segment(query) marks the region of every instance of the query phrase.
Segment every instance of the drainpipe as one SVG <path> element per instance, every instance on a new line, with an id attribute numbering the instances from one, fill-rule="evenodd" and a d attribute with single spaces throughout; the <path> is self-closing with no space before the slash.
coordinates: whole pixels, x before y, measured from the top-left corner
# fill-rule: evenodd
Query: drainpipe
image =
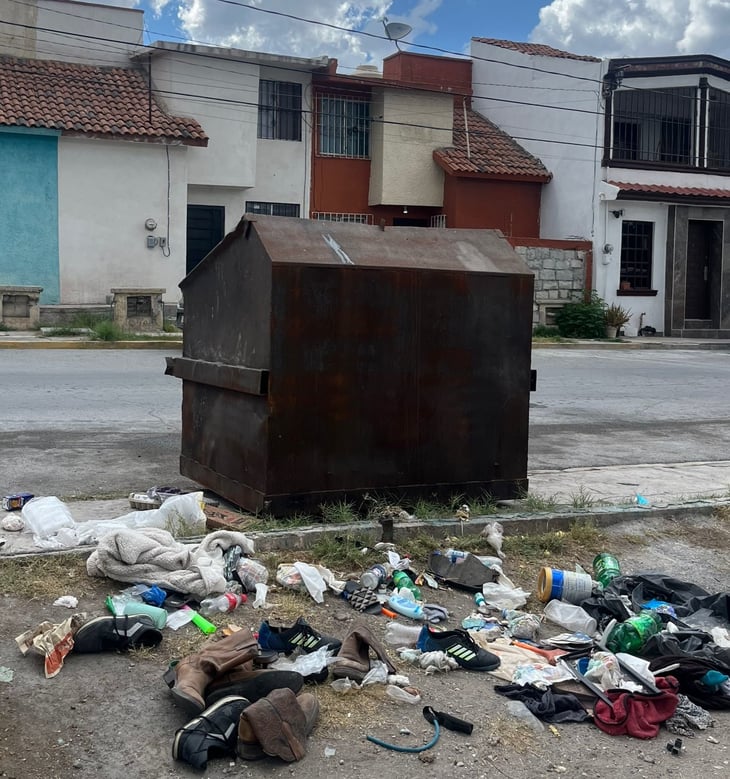
<path id="1" fill-rule="evenodd" d="M 467 152 L 467 158 L 470 159 L 471 158 L 470 147 L 470 142 L 468 120 L 466 102 L 466 98 L 463 98 L 463 109 L 464 119 L 465 133 Z"/>

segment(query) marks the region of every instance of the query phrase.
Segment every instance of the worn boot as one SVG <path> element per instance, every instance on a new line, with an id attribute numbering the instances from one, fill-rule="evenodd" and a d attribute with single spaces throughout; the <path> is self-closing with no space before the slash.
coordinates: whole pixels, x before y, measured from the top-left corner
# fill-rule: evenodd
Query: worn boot
<path id="1" fill-rule="evenodd" d="M 207 707 L 224 697 L 233 695 L 245 697 L 252 703 L 266 696 L 276 689 L 288 688 L 297 694 L 304 684 L 304 677 L 298 672 L 269 669 L 259 669 L 249 670 L 245 664 L 228 673 L 217 676 L 209 683 L 205 690 L 205 703 Z"/>
<path id="2" fill-rule="evenodd" d="M 247 672 L 252 669 L 253 659 L 258 653 L 257 642 L 248 629 L 243 629 L 219 640 L 206 642 L 198 652 L 170 665 L 169 669 L 163 676 L 178 704 L 185 710 L 191 713 L 197 713 L 205 710 L 205 691 L 213 679 L 227 673 L 233 669 L 244 665 Z"/>
<path id="3" fill-rule="evenodd" d="M 247 760 L 256 760 L 268 756 L 278 757 L 288 762 L 300 760 L 306 755 L 306 738 L 315 726 L 319 713 L 319 702 L 314 695 L 305 692 L 297 697 L 290 689 L 280 689 L 272 692 L 267 696 L 252 704 L 241 713 L 238 729 L 237 753 L 240 758 Z"/>
<path id="4" fill-rule="evenodd" d="M 362 623 L 356 623 L 342 642 L 342 646 L 332 667 L 333 678 L 348 678 L 356 682 L 361 682 L 370 670 L 370 649 L 374 652 L 377 658 L 385 664 L 390 674 L 397 673 L 396 669 L 389 657 L 383 644 L 378 640 L 367 626 Z"/>

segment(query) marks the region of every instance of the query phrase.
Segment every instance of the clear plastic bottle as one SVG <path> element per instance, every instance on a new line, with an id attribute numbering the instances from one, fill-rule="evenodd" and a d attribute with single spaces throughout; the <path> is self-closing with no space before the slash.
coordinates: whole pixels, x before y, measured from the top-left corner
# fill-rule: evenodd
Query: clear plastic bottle
<path id="1" fill-rule="evenodd" d="M 398 589 L 406 589 L 413 593 L 416 600 L 421 600 L 422 598 L 420 589 L 413 581 L 407 573 L 401 570 L 393 572 L 392 576 L 394 585 Z"/>
<path id="2" fill-rule="evenodd" d="M 361 575 L 360 582 L 363 586 L 376 591 L 388 578 L 392 571 L 392 567 L 387 563 L 375 564 Z"/>
<path id="3" fill-rule="evenodd" d="M 465 551 L 451 548 L 444 550 L 443 554 L 450 559 L 452 563 L 462 563 L 465 559 L 469 553 Z"/>
<path id="4" fill-rule="evenodd" d="M 240 605 L 247 601 L 246 595 L 242 593 L 230 592 L 225 592 L 219 595 L 206 598 L 200 603 L 199 613 L 205 617 L 212 616 L 219 613 L 224 613 L 232 611 Z"/>

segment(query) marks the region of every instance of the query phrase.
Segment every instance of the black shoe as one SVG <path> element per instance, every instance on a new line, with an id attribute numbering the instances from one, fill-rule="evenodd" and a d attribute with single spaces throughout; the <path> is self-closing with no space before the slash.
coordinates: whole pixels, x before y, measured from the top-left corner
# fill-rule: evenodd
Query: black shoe
<path id="1" fill-rule="evenodd" d="M 246 698 L 252 703 L 266 696 L 275 689 L 289 688 L 296 694 L 300 691 L 304 683 L 304 677 L 298 672 L 269 669 L 245 670 L 235 669 L 227 674 L 214 678 L 205 690 L 205 705 L 208 707 L 225 697 L 233 696 Z"/>
<path id="2" fill-rule="evenodd" d="M 301 616 L 291 628 L 271 627 L 267 621 L 262 622 L 258 632 L 258 642 L 260 647 L 265 650 L 273 650 L 285 653 L 290 653 L 298 649 L 306 653 L 314 652 L 323 646 L 327 646 L 336 653 L 340 648 L 342 643 L 339 639 L 323 635 L 310 626 Z"/>
<path id="3" fill-rule="evenodd" d="M 423 627 L 417 642 L 417 648 L 423 652 L 436 651 L 442 651 L 452 658 L 463 668 L 476 671 L 492 671 L 499 667 L 501 662 L 499 657 L 479 647 L 467 632 L 459 629 L 447 630 L 437 630 L 427 625 Z"/>
<path id="4" fill-rule="evenodd" d="M 241 712 L 251 704 L 246 698 L 238 696 L 228 696 L 215 703 L 176 732 L 172 747 L 172 755 L 174 759 L 181 760 L 200 770 L 205 770 L 210 753 L 219 753 L 235 755 L 238 733 L 238 726 Z"/>
<path id="5" fill-rule="evenodd" d="M 162 633 L 156 628 L 152 619 L 146 615 L 124 615 L 122 616 L 105 616 L 92 619 L 82 624 L 73 636 L 73 651 L 79 653 L 94 653 L 106 651 L 124 651 L 135 648 L 156 646 L 162 641 Z"/>

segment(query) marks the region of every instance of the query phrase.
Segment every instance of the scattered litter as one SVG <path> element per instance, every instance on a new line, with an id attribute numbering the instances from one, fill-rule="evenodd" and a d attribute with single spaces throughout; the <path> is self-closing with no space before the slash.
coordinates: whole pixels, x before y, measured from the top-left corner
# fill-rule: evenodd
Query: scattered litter
<path id="1" fill-rule="evenodd" d="M 25 504 L 35 497 L 33 494 L 28 492 L 21 492 L 7 495 L 2 498 L 1 507 L 6 511 L 16 511 L 22 509 Z"/>
<path id="2" fill-rule="evenodd" d="M 482 592 L 487 605 L 497 609 L 518 609 L 526 604 L 529 593 L 520 588 L 512 588 L 496 582 L 485 582 L 482 586 Z"/>
<path id="3" fill-rule="evenodd" d="M 506 703 L 507 709 L 510 714 L 532 730 L 536 732 L 544 732 L 545 726 L 527 707 L 524 702 L 517 700 L 508 700 Z"/>
<path id="4" fill-rule="evenodd" d="M 268 592 L 268 586 L 265 584 L 257 583 L 255 589 L 255 596 L 252 605 L 253 609 L 259 609 L 267 607 L 266 599 Z"/>
<path id="5" fill-rule="evenodd" d="M 388 685 L 386 689 L 386 695 L 395 701 L 401 703 L 405 703 L 414 705 L 419 704 L 422 700 L 420 691 L 413 687 L 407 687 L 403 688 L 393 685 Z"/>
<path id="6" fill-rule="evenodd" d="M 26 631 L 15 638 L 16 643 L 21 652 L 25 657 L 31 651 L 45 657 L 44 668 L 46 678 L 51 678 L 57 675 L 62 668 L 65 656 L 73 649 L 73 636 L 85 619 L 86 614 L 80 613 L 68 618 L 61 623 L 56 624 L 46 621 L 42 622 L 33 630 Z"/>
<path id="7" fill-rule="evenodd" d="M 176 631 L 177 630 L 192 621 L 193 611 L 189 609 L 179 609 L 168 614 L 166 621 L 166 627 Z"/>
<path id="8" fill-rule="evenodd" d="M 503 526 L 498 522 L 486 523 L 480 535 L 487 539 L 487 541 L 501 559 L 505 559 L 505 555 L 502 551 L 503 539 Z"/>
<path id="9" fill-rule="evenodd" d="M 324 752 L 325 759 L 326 758 L 332 757 L 336 755 L 336 749 L 334 748 L 329 747 L 325 747 Z"/>
<path id="10" fill-rule="evenodd" d="M 5 531 L 12 532 L 19 532 L 24 530 L 25 524 L 22 518 L 16 515 L 16 516 L 5 516 L 0 523 L 0 527 Z"/>
<path id="11" fill-rule="evenodd" d="M 68 595 L 57 598 L 53 603 L 54 606 L 62 606 L 68 608 L 75 609 L 78 605 L 78 599 L 74 596 Z"/>
<path id="12" fill-rule="evenodd" d="M 14 675 L 14 671 L 9 668 L 4 666 L 0 666 L 0 682 L 10 683 L 13 679 Z"/>

